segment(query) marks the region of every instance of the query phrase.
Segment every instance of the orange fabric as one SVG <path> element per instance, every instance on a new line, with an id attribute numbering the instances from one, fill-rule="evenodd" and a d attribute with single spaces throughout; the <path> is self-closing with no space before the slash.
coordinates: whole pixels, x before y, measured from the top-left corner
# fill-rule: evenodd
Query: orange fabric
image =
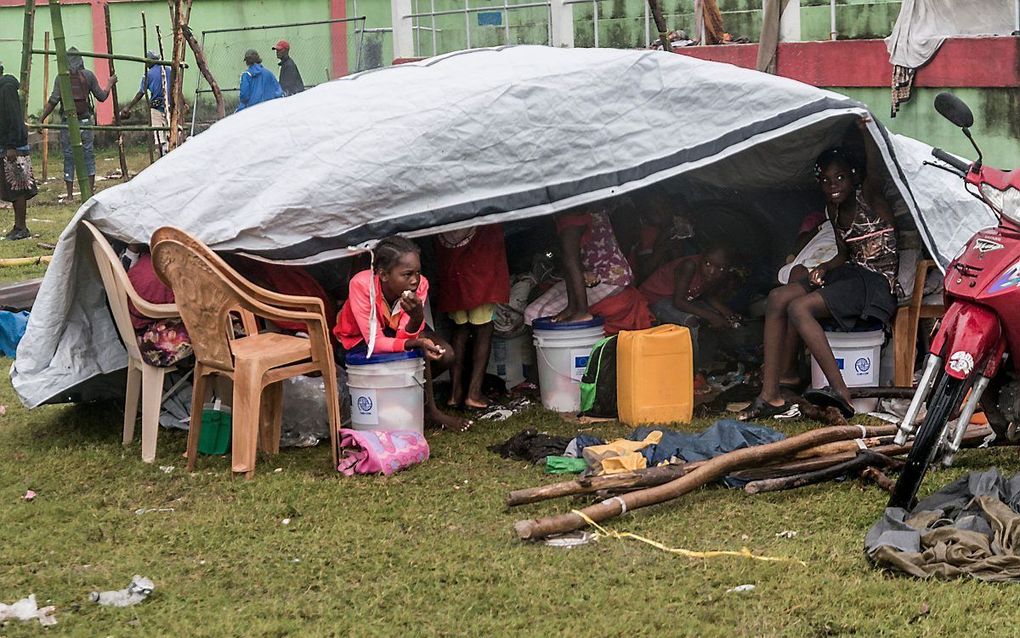
<path id="1" fill-rule="evenodd" d="M 604 329 L 607 335 L 617 334 L 620 330 L 641 330 L 651 327 L 653 316 L 643 295 L 634 287 L 628 286 L 620 292 L 592 305 L 589 309 L 592 314 L 603 318 L 605 322 Z"/>

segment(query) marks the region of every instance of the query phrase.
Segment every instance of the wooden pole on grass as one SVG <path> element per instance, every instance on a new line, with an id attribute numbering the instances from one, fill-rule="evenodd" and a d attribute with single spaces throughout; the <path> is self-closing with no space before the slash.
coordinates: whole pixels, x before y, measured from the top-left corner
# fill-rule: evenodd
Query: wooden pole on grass
<path id="1" fill-rule="evenodd" d="M 147 57 L 148 51 L 148 41 L 147 26 L 145 12 L 141 12 L 143 48 L 143 57 Z M 147 143 L 150 165 L 155 162 L 155 134 L 147 136 L 148 141 Z M 151 125 L 151 112 L 152 108 L 148 91 L 146 91 L 145 95 L 147 110 L 146 115 Z M 147 85 L 147 75 L 148 67 L 143 65 L 143 74 L 142 79 L 143 85 Z"/>
<path id="2" fill-rule="evenodd" d="M 42 180 L 45 184 L 48 178 L 49 133 L 47 129 L 43 129 L 42 134 Z M 42 96 L 44 110 L 48 102 L 48 97 L 50 82 L 49 70 L 50 68 L 50 58 L 47 54 L 43 59 L 43 87 Z M 50 31 L 44 32 L 44 46 L 48 51 L 50 44 Z"/>
<path id="3" fill-rule="evenodd" d="M 619 516 L 626 512 L 676 499 L 696 489 L 741 469 L 760 466 L 792 455 L 801 450 L 836 441 L 867 437 L 882 436 L 895 433 L 896 426 L 881 426 L 862 429 L 856 426 L 843 426 L 816 429 L 781 441 L 733 451 L 709 460 L 691 472 L 668 483 L 611 498 L 581 510 L 587 519 L 573 512 L 535 520 L 518 520 L 513 528 L 520 540 L 537 540 L 587 527 L 589 519 L 597 523 Z"/>
<path id="4" fill-rule="evenodd" d="M 59 90 L 63 110 L 72 115 L 66 118 L 74 166 L 83 202 L 88 200 L 92 195 L 87 172 L 79 122 L 73 110 L 75 106 L 69 72 L 69 65 L 61 13 L 61 7 L 60 0 L 50 0 L 49 4 L 51 16 L 51 23 L 57 60 Z"/>
<path id="5" fill-rule="evenodd" d="M 30 52 L 33 44 L 34 34 L 35 0 L 25 0 L 24 11 L 23 42 L 22 56 L 20 74 L 20 85 L 22 113 L 27 116 L 28 111 L 30 79 L 32 56 Z"/>
<path id="6" fill-rule="evenodd" d="M 130 177 L 128 170 L 124 145 L 124 137 L 122 131 L 118 131 L 117 140 L 118 151 L 121 170 L 121 179 L 125 181 Z M 109 4 L 103 4 L 106 37 L 107 53 L 113 54 L 111 22 Z M 111 93 L 113 104 L 113 120 L 115 126 L 120 126 L 120 104 L 118 99 L 117 86 L 115 83 L 111 88 Z M 110 58 L 109 63 L 109 71 L 111 75 L 116 75 L 114 60 Z"/>

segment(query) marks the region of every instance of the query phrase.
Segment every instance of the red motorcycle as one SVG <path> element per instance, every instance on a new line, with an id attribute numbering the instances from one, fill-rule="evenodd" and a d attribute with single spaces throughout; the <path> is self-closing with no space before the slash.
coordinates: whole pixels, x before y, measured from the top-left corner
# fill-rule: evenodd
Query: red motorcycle
<path id="1" fill-rule="evenodd" d="M 929 466 L 941 453 L 943 465 L 950 465 L 971 419 L 980 404 L 999 440 L 1016 438 L 1016 425 L 1020 423 L 1020 350 L 1020 321 L 1020 170 L 1001 171 L 983 165 L 981 153 L 969 130 L 975 118 L 965 103 L 948 92 L 937 95 L 934 106 L 941 115 L 962 129 L 979 156 L 971 165 L 935 147 L 931 153 L 942 164 L 929 164 L 962 176 L 966 189 L 994 211 L 1000 223 L 975 234 L 947 268 L 944 282 L 946 311 L 932 340 L 919 384 L 895 439 L 900 446 L 915 432 L 914 424 L 921 407 L 927 399 L 927 411 L 891 497 L 889 507 L 913 507 L 919 487 Z M 950 422 L 959 409 L 959 416 L 951 429 Z"/>

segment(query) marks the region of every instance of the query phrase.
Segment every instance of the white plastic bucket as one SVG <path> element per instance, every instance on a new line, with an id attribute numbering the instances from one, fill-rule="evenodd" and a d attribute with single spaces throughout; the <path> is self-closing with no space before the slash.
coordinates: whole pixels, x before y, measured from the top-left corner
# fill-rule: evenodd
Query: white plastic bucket
<path id="1" fill-rule="evenodd" d="M 535 352 L 530 334 L 524 333 L 517 336 L 508 338 L 494 336 L 492 340 L 491 354 L 487 367 L 487 373 L 500 377 L 505 382 L 507 389 L 512 389 L 524 381 L 530 368 L 535 362 Z"/>
<path id="2" fill-rule="evenodd" d="M 603 319 L 597 318 L 590 321 L 565 324 L 551 322 L 548 318 L 534 320 L 533 325 L 534 343 L 536 347 L 538 372 L 542 403 L 548 409 L 559 412 L 577 412 L 580 407 L 580 381 L 588 362 L 592 348 L 604 336 Z"/>
<path id="3" fill-rule="evenodd" d="M 848 387 L 871 387 L 880 386 L 881 374 L 882 347 L 886 337 L 882 330 L 864 332 L 825 332 L 826 336 L 844 380 Z M 820 388 L 829 384 L 813 356 L 811 362 L 812 388 Z M 877 408 L 878 399 L 854 399 L 853 406 L 857 412 L 872 412 Z"/>
<path id="4" fill-rule="evenodd" d="M 347 376 L 351 399 L 351 428 L 358 430 L 391 431 L 400 430 L 424 432 L 424 362 L 417 350 L 412 352 L 376 354 L 370 359 L 365 358 L 364 353 L 347 353 Z"/>

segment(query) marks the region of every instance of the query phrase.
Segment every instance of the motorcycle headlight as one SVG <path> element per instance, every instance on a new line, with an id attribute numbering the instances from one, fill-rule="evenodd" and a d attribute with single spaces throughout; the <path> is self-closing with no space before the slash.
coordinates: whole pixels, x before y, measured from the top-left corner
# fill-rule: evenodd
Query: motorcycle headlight
<path id="1" fill-rule="evenodd" d="M 997 213 L 1001 213 L 1003 208 L 1003 200 L 1006 192 L 998 190 L 986 183 L 982 183 L 979 189 L 982 197 Z"/>
<path id="2" fill-rule="evenodd" d="M 1003 192 L 1002 205 L 1002 214 L 1008 217 L 1016 223 L 1020 223 L 1020 189 L 1012 187 Z"/>

